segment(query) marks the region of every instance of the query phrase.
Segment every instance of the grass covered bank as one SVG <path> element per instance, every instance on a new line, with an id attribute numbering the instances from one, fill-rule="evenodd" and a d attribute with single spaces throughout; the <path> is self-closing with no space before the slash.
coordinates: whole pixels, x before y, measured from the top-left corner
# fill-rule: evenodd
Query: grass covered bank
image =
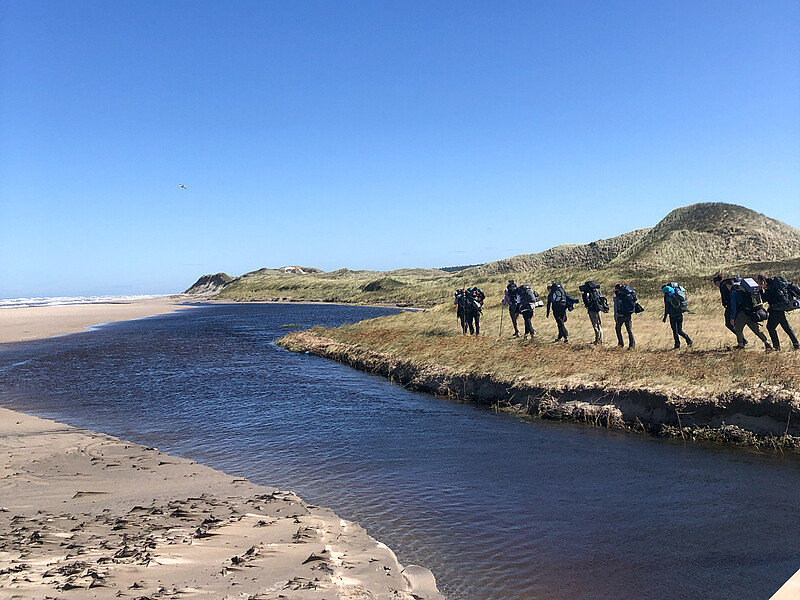
<path id="1" fill-rule="evenodd" d="M 617 350 L 612 316 L 604 314 L 605 346 L 592 346 L 593 332 L 584 308 L 569 313 L 570 344 L 550 343 L 556 336 L 556 323 L 539 309 L 533 319 L 538 338 L 527 342 L 511 337 L 510 320 L 499 304 L 505 277 L 489 277 L 481 285 L 487 293 L 480 337 L 462 337 L 452 304 L 441 304 L 424 312 L 399 314 L 332 329 L 320 328 L 290 333 L 278 342 L 289 349 L 331 358 L 369 372 L 380 374 L 412 389 L 478 402 L 543 418 L 562 419 L 693 439 L 709 439 L 737 444 L 800 449 L 800 352 L 794 352 L 783 333 L 784 351 L 767 353 L 753 334 L 747 334 L 750 344 L 746 351 L 734 351 L 735 338 L 724 326 L 718 291 L 706 281 L 688 282 L 691 312 L 686 315 L 685 329 L 696 343 L 691 349 L 674 350 L 670 326 L 661 322 L 663 311 L 659 280 L 643 278 L 634 281 L 646 312 L 634 317 L 637 350 Z M 800 330 L 800 313 L 790 313 L 790 322 Z M 578 283 L 567 280 L 565 287 L 574 294 Z M 543 292 L 543 283 L 532 280 L 535 290 Z M 524 276 L 516 276 L 517 283 L 525 282 Z M 605 284 L 606 294 L 613 285 Z"/>

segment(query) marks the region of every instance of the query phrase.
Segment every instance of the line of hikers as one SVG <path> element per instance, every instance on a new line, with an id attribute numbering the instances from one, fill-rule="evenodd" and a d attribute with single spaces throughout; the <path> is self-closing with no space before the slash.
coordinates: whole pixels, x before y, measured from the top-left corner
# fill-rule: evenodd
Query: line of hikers
<path id="1" fill-rule="evenodd" d="M 742 332 L 748 327 L 764 342 L 766 350 L 781 349 L 776 327 L 781 326 L 789 337 L 795 349 L 800 349 L 797 338 L 786 318 L 786 312 L 800 307 L 800 287 L 781 277 L 769 278 L 760 274 L 756 279 L 733 276 L 727 277 L 717 274 L 712 280 L 720 289 L 722 303 L 725 310 L 725 324 L 737 337 L 737 348 L 743 348 L 747 342 Z M 558 335 L 553 342 L 568 342 L 567 316 L 582 299 L 595 334 L 594 344 L 601 345 L 604 341 L 601 314 L 611 312 L 608 300 L 602 293 L 598 282 L 588 281 L 580 286 L 581 300 L 570 296 L 559 281 L 548 286 L 546 305 L 529 285 L 518 285 L 510 279 L 504 291 L 503 306 L 507 306 L 514 330 L 514 337 L 519 337 L 518 317 L 522 315 L 524 326 L 523 339 L 529 335 L 532 340 L 536 334 L 532 324 L 534 308 L 546 306 L 546 318 L 552 313 L 558 327 Z M 635 348 L 635 340 L 632 329 L 632 315 L 645 311 L 638 301 L 637 293 L 631 286 L 620 283 L 614 287 L 613 310 L 618 347 L 624 347 L 622 328 L 626 329 L 629 349 Z M 689 347 L 694 343 L 683 329 L 683 316 L 688 310 L 687 290 L 675 281 L 662 286 L 664 305 L 663 323 L 669 318 L 675 349 L 681 348 L 681 338 Z M 480 318 L 485 297 L 484 291 L 477 287 L 456 290 L 454 302 L 463 333 L 480 335 Z M 772 342 L 771 346 L 758 324 L 765 320 Z M 769 305 L 768 309 L 764 307 L 765 300 Z"/>

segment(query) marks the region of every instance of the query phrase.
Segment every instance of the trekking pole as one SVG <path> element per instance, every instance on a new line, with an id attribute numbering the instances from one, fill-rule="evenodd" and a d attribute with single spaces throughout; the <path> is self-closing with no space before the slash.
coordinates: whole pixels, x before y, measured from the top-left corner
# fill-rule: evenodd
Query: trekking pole
<path id="1" fill-rule="evenodd" d="M 502 332 L 503 318 L 504 308 L 501 301 L 500 309 L 501 311 L 500 325 L 499 332 L 499 337 L 502 337 Z"/>

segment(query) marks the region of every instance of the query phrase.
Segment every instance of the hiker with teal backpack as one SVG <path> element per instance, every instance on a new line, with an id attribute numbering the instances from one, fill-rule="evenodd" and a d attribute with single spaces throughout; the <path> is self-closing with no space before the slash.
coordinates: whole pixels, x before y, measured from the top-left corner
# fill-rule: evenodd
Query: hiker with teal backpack
<path id="1" fill-rule="evenodd" d="M 770 351 L 772 347 L 760 327 L 760 322 L 767 320 L 768 316 L 767 312 L 763 305 L 760 287 L 756 281 L 750 278 L 741 278 L 736 282 L 732 279 L 726 280 L 726 285 L 730 293 L 730 323 L 734 326 L 737 337 L 737 349 L 743 349 L 745 345 L 743 332 L 745 327 L 749 327 L 754 334 L 765 344 L 765 350 Z"/>
<path id="2" fill-rule="evenodd" d="M 790 339 L 795 350 L 800 349 L 800 344 L 786 316 L 786 312 L 800 308 L 800 287 L 779 276 L 768 278 L 763 275 L 759 275 L 758 282 L 764 291 L 765 298 L 769 305 L 767 327 L 774 350 L 780 350 L 780 341 L 777 334 L 777 326 L 781 326 Z"/>
<path id="3" fill-rule="evenodd" d="M 680 337 L 684 338 L 687 345 L 691 347 L 693 343 L 691 339 L 682 329 L 683 321 L 683 313 L 688 311 L 688 302 L 686 290 L 676 282 L 671 282 L 661 288 L 664 295 L 664 314 L 662 322 L 666 322 L 668 315 L 674 339 L 674 349 L 680 349 Z"/>

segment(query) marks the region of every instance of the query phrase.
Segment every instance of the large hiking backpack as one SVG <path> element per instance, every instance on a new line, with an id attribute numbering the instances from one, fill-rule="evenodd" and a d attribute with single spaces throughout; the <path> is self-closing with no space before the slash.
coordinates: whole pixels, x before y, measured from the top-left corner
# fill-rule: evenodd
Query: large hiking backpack
<path id="1" fill-rule="evenodd" d="M 568 305 L 567 295 L 562 286 L 559 283 L 558 285 L 554 284 L 551 288 L 550 297 L 550 301 L 553 307 L 556 307 L 566 309 Z"/>
<path id="2" fill-rule="evenodd" d="M 583 286 L 579 286 L 580 291 L 586 294 L 586 298 L 585 302 L 587 310 L 593 312 L 609 312 L 609 306 L 608 301 L 602 294 L 600 290 L 600 284 L 594 281 L 587 281 Z"/>
<path id="3" fill-rule="evenodd" d="M 482 305 L 485 299 L 485 294 L 479 287 L 474 287 L 467 290 L 468 294 L 467 294 L 472 303 L 476 306 L 478 310 L 482 310 Z"/>
<path id="4" fill-rule="evenodd" d="M 528 312 L 532 311 L 537 302 L 537 297 L 535 292 L 527 285 L 522 285 L 517 288 L 517 292 L 519 296 L 519 304 L 520 312 Z"/>
<path id="5" fill-rule="evenodd" d="M 798 304 L 795 298 L 800 296 L 797 292 L 800 292 L 796 285 L 790 283 L 784 278 L 779 276 L 767 280 L 766 298 L 771 309 L 787 311 L 798 308 Z"/>
<path id="6" fill-rule="evenodd" d="M 761 321 L 766 320 L 768 316 L 763 304 L 760 287 L 752 278 L 744 278 L 736 284 L 735 284 L 739 301 L 739 306 L 755 321 Z"/>
<path id="7" fill-rule="evenodd" d="M 686 290 L 676 282 L 670 282 L 669 286 L 673 289 L 674 293 L 669 296 L 669 304 L 671 309 L 676 312 L 687 312 L 688 308 L 688 300 Z"/>
<path id="8" fill-rule="evenodd" d="M 620 312 L 625 315 L 630 315 L 635 313 L 638 298 L 634 289 L 630 285 L 625 285 L 620 290 L 619 297 L 620 295 Z"/>

